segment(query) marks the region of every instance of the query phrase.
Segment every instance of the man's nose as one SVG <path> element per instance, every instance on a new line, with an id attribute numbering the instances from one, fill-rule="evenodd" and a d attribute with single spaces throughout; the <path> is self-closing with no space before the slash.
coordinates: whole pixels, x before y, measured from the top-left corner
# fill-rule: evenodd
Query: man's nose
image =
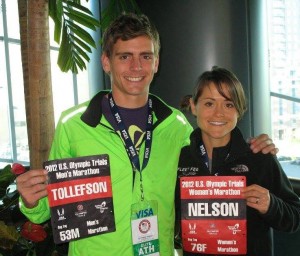
<path id="1" fill-rule="evenodd" d="M 131 64 L 131 69 L 134 70 L 138 71 L 142 69 L 142 65 L 140 59 L 141 58 L 133 58 Z"/>

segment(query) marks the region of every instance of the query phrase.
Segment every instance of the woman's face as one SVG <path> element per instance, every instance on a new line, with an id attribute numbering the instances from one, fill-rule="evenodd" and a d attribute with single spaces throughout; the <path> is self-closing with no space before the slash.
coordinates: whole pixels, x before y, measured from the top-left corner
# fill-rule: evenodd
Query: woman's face
<path id="1" fill-rule="evenodd" d="M 191 106 L 192 112 L 197 118 L 197 123 L 202 131 L 202 137 L 204 142 L 208 141 L 212 142 L 214 146 L 225 146 L 229 141 L 231 132 L 236 126 L 238 118 L 238 113 L 235 107 L 233 102 L 223 97 L 218 91 L 214 83 L 210 83 L 209 85 L 204 88 L 202 93 L 198 99 L 196 106 L 191 99 Z M 230 96 L 226 85 L 222 84 L 223 91 L 230 100 Z"/>

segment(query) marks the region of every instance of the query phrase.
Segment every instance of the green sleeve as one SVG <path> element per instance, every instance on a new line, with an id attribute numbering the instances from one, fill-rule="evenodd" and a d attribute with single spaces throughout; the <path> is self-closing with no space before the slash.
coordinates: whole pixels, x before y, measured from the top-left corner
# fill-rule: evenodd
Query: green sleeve
<path id="1" fill-rule="evenodd" d="M 31 222 L 39 224 L 42 223 L 50 219 L 50 211 L 47 197 L 40 199 L 37 206 L 33 208 L 26 208 L 23 201 L 20 196 L 19 200 L 19 204 L 20 210 Z"/>

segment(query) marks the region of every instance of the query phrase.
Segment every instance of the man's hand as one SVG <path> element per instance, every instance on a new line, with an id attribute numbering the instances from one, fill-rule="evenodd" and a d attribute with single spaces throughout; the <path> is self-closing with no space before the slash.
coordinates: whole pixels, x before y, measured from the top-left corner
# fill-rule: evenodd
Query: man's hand
<path id="1" fill-rule="evenodd" d="M 255 153 L 261 152 L 264 154 L 270 153 L 274 155 L 275 155 L 278 153 L 279 149 L 275 147 L 275 145 L 270 137 L 266 134 L 260 134 L 260 135 L 254 138 L 249 139 L 250 147 L 254 154 Z"/>
<path id="2" fill-rule="evenodd" d="M 17 188 L 24 203 L 27 208 L 32 208 L 36 206 L 40 198 L 47 196 L 46 182 L 47 180 L 47 172 L 48 171 L 40 169 L 42 170 L 31 170 L 20 175 L 16 178 Z"/>

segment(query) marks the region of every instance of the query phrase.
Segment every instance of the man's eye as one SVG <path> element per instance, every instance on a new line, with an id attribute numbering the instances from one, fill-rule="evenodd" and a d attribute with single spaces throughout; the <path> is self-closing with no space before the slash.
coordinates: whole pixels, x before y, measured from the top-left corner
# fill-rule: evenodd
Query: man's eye
<path id="1" fill-rule="evenodd" d="M 121 55 L 120 58 L 121 60 L 125 60 L 129 58 L 129 56 L 127 55 Z"/>
<path id="2" fill-rule="evenodd" d="M 144 55 L 143 58 L 147 60 L 151 60 L 152 58 L 152 56 L 150 55 Z"/>

